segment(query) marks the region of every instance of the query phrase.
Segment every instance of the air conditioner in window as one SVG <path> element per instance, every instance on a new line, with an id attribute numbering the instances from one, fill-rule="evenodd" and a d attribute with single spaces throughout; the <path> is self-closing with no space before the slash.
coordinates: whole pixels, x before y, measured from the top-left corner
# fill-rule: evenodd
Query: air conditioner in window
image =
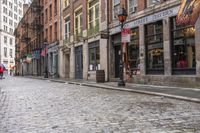
<path id="1" fill-rule="evenodd" d="M 130 7 L 129 10 L 130 13 L 135 13 L 137 8 L 138 7 Z"/>

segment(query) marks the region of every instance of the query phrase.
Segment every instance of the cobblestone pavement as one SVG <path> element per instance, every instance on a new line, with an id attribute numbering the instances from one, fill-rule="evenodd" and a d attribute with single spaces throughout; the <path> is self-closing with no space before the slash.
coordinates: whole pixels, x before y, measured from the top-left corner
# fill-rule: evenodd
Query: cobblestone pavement
<path id="1" fill-rule="evenodd" d="M 0 133 L 185 133 L 200 133 L 200 104 L 177 100 L 162 97 L 145 95 L 119 91 L 109 90 L 97 88 L 90 88 L 90 87 L 57 83 L 41 80 L 21 78 L 12 77 L 8 77 L 5 79 L 0 81 Z"/>

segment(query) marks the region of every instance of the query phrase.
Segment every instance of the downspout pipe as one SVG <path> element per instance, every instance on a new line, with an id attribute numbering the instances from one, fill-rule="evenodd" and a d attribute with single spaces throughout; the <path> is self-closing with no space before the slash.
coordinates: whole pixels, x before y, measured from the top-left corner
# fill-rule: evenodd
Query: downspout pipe
<path id="1" fill-rule="evenodd" d="M 107 78 L 108 83 L 110 80 L 110 66 L 109 68 L 110 64 L 110 44 L 109 46 L 110 41 L 109 28 L 109 22 L 110 24 L 109 19 L 109 14 L 110 16 L 109 7 L 110 9 L 109 5 L 110 6 L 109 2 L 111 2 L 109 0 L 105 0 L 105 1 L 107 4 L 107 36 L 108 34 L 107 43 L 107 56 L 108 54 L 107 59 L 107 75 L 108 73 Z"/>

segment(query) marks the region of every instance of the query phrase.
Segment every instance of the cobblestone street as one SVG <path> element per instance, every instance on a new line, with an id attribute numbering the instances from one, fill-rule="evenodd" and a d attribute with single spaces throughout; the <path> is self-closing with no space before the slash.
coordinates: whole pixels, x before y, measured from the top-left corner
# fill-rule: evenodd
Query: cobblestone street
<path id="1" fill-rule="evenodd" d="M 6 79 L 0 81 L 0 133 L 80 133 L 155 133 L 200 133 L 200 104 L 183 101 L 156 96 L 145 95 L 127 92 L 87 87 L 86 86 L 72 85 L 61 83 L 57 83 L 48 81 L 16 77 L 6 77 Z"/>

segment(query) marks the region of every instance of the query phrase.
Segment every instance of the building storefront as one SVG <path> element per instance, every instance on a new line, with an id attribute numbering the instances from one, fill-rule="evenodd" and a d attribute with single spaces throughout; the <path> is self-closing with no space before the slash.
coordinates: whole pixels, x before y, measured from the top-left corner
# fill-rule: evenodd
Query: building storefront
<path id="1" fill-rule="evenodd" d="M 198 76 L 196 67 L 198 66 L 197 61 L 197 56 L 196 52 L 199 46 L 195 35 L 197 35 L 197 30 L 195 26 L 189 25 L 178 25 L 176 21 L 176 17 L 178 13 L 179 5 L 171 8 L 163 9 L 161 11 L 157 11 L 151 14 L 147 13 L 146 12 L 147 16 L 143 15 L 143 17 L 130 21 L 126 23 L 126 28 L 131 28 L 132 32 L 131 37 L 131 42 L 128 44 L 126 53 L 129 53 L 123 55 L 128 55 L 128 61 L 124 58 L 125 70 L 125 75 L 128 75 L 125 80 L 129 82 L 149 84 L 170 85 L 178 85 L 183 84 L 187 86 L 193 85 L 197 80 Z M 110 30 L 110 34 L 112 39 L 113 45 L 115 47 L 117 43 L 114 43 L 121 38 L 120 31 L 120 27 L 115 27 Z M 111 52 L 112 61 L 117 61 L 113 55 L 112 57 L 112 50 Z M 119 35 L 116 40 L 117 33 Z M 195 24 L 198 25 L 198 23 Z M 112 49 L 115 50 L 115 48 Z"/>
<path id="2" fill-rule="evenodd" d="M 47 64 L 48 62 L 48 68 L 49 76 L 53 77 L 57 77 L 59 76 L 58 73 L 58 46 L 59 46 L 58 42 L 56 42 L 52 44 L 51 43 L 48 47 L 48 51 L 47 58 L 48 59 Z"/>
<path id="3" fill-rule="evenodd" d="M 172 58 L 172 74 L 196 74 L 196 60 L 195 39 L 195 27 L 190 25 L 186 25 L 182 26 L 178 25 L 177 26 L 176 17 L 172 17 L 171 19 L 170 17 L 171 32 Z"/>

